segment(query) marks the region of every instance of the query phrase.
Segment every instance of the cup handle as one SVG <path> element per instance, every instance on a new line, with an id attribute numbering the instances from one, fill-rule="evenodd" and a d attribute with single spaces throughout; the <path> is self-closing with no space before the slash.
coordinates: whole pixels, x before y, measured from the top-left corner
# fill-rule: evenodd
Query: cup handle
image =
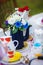
<path id="1" fill-rule="evenodd" d="M 16 47 L 15 45 L 15 49 L 18 45 L 20 43 L 16 40 L 13 41 L 14 43 L 17 42 Z"/>

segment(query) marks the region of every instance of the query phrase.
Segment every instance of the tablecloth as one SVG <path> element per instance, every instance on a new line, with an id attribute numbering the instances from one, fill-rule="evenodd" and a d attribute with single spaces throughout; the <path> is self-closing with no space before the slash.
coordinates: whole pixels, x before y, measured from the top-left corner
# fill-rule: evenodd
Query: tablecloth
<path id="1" fill-rule="evenodd" d="M 21 51 L 18 52 L 21 52 L 23 56 L 29 55 L 28 56 L 28 57 L 30 60 L 34 58 L 34 56 L 30 53 L 31 51 L 31 42 L 28 41 L 28 47 L 25 49 Z M 42 60 L 38 62 L 38 60 L 35 61 L 34 59 L 31 63 L 31 65 L 43 65 L 43 61 L 42 63 L 43 60 Z M 22 62 L 15 64 L 3 64 L 6 65 L 28 65 L 30 64 L 25 64 Z M 1 62 L 0 65 L 2 65 Z M 39 62 L 40 62 L 40 63 L 39 64 Z"/>

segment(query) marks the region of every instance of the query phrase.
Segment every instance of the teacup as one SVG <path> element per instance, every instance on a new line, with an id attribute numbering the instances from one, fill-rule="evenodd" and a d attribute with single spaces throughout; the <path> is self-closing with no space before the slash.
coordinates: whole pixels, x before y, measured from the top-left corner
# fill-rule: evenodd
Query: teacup
<path id="1" fill-rule="evenodd" d="M 2 36 L 4 37 L 0 37 L 0 41 L 1 45 L 4 49 L 5 54 L 6 52 L 7 57 L 12 58 L 14 56 L 15 50 L 18 45 L 19 44 L 17 40 L 12 41 L 12 37 L 10 36 Z M 17 42 L 16 46 L 14 46 L 14 44 L 12 43 Z"/>

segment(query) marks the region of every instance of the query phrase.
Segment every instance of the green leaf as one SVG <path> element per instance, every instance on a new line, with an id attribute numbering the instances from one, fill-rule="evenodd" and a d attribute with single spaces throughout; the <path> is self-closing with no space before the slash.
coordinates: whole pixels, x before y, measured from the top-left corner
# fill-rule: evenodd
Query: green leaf
<path id="1" fill-rule="evenodd" d="M 19 29 L 14 26 L 12 30 L 12 32 L 13 34 L 17 32 L 18 30 Z"/>
<path id="2" fill-rule="evenodd" d="M 22 31 L 24 30 L 23 26 L 18 29 Z"/>

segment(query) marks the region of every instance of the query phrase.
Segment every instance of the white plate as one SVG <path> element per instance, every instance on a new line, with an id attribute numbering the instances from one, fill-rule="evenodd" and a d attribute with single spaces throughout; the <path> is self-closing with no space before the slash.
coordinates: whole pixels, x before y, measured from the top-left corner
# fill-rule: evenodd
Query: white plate
<path id="1" fill-rule="evenodd" d="M 23 58 L 22 58 L 16 62 L 9 63 L 2 60 L 1 62 L 0 60 L 1 63 L 5 64 L 9 64 L 9 65 L 13 64 L 17 64 L 21 62 L 23 62 Z"/>
<path id="2" fill-rule="evenodd" d="M 27 20 L 29 21 L 29 23 L 33 25 L 40 24 L 41 19 L 43 19 L 43 12 L 38 14 L 37 14 L 29 18 L 31 19 Z"/>

